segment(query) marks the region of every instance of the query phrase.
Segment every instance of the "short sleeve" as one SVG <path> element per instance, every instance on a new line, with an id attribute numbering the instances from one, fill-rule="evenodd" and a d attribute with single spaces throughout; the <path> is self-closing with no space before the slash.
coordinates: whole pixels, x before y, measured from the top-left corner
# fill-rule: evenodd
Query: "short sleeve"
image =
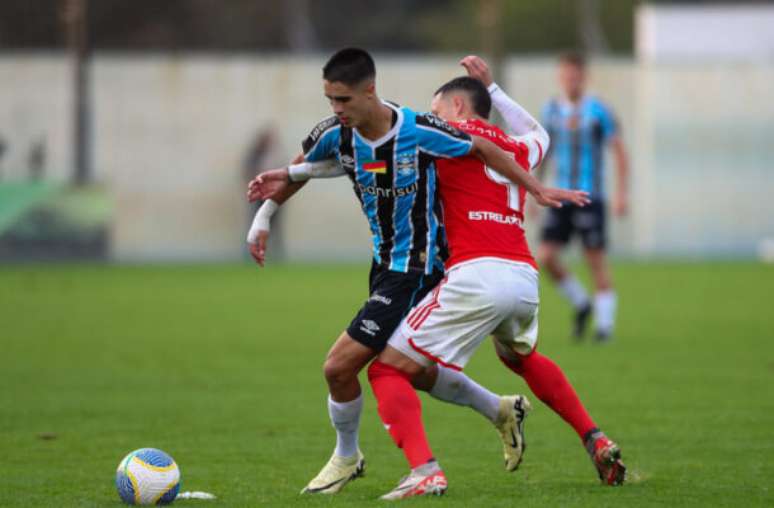
<path id="1" fill-rule="evenodd" d="M 541 111 L 541 123 L 546 129 L 550 128 L 553 121 L 552 117 L 554 109 L 555 109 L 553 100 L 549 100 L 543 107 Z"/>
<path id="2" fill-rule="evenodd" d="M 472 137 L 468 134 L 456 128 L 434 115 L 428 114 L 418 114 L 416 118 L 417 142 L 419 149 L 435 157 L 452 158 L 464 156 L 470 153 L 473 144 Z"/>
<path id="3" fill-rule="evenodd" d="M 619 130 L 618 123 L 613 112 L 609 107 L 602 103 L 599 103 L 597 108 L 598 112 L 600 125 L 602 130 L 603 138 L 607 140 L 616 135 Z"/>
<path id="4" fill-rule="evenodd" d="M 336 116 L 331 116 L 318 124 L 302 142 L 302 148 L 304 155 L 304 159 L 309 162 L 315 162 L 333 158 L 336 156 L 336 150 L 340 137 L 340 122 Z"/>
<path id="5" fill-rule="evenodd" d="M 543 107 L 541 113 L 541 123 L 547 133 L 550 140 L 556 138 L 557 134 L 555 117 L 557 109 L 557 105 L 555 99 L 550 99 Z M 547 147 L 543 147 L 544 151 L 542 154 L 541 160 L 551 157 L 551 151 Z"/>

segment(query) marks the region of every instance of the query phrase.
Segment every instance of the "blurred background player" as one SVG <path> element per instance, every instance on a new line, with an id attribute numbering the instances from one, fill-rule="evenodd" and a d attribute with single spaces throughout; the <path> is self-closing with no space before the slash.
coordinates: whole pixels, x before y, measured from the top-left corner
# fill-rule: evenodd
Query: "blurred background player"
<path id="1" fill-rule="evenodd" d="M 560 56 L 558 68 L 558 80 L 562 94 L 548 101 L 543 110 L 543 123 L 553 141 L 547 157 L 553 161 L 555 169 L 555 183 L 557 187 L 586 190 L 592 198 L 590 206 L 582 209 L 569 204 L 559 209 L 548 211 L 544 224 L 538 258 L 566 299 L 570 301 L 575 310 L 573 334 L 576 339 L 582 339 L 593 307 L 596 324 L 596 338 L 601 341 L 609 340 L 613 331 L 617 300 L 606 256 L 607 238 L 606 214 L 608 202 L 604 182 L 604 149 L 609 145 L 613 150 L 617 172 L 612 200 L 613 213 L 618 217 L 624 216 L 628 209 L 628 192 L 629 162 L 614 114 L 599 98 L 586 94 L 587 62 L 582 54 L 571 52 Z M 585 288 L 560 260 L 561 251 L 566 247 L 574 235 L 580 236 L 585 257 L 591 272 L 595 292 L 593 305 Z"/>

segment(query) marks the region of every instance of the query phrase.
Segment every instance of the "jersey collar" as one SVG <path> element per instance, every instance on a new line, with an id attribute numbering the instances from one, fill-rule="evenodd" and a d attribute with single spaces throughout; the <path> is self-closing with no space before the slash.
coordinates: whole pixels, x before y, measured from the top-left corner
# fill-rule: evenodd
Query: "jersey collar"
<path id="1" fill-rule="evenodd" d="M 383 136 L 377 139 L 372 141 L 366 138 L 359 133 L 355 127 L 353 131 L 362 142 L 374 149 L 382 145 L 398 133 L 402 125 L 404 118 L 402 109 L 386 101 L 382 100 L 381 103 L 393 110 L 397 115 L 397 120 L 390 130 Z"/>

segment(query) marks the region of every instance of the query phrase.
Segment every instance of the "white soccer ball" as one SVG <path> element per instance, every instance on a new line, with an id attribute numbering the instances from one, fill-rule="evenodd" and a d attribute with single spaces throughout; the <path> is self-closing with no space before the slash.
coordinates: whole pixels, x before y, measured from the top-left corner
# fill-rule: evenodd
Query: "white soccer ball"
<path id="1" fill-rule="evenodd" d="M 152 448 L 143 448 L 129 453 L 119 464 L 116 474 L 116 487 L 121 498 L 126 504 L 141 505 L 168 504 L 174 502 L 180 487 L 180 471 L 172 457 L 160 450 Z"/>

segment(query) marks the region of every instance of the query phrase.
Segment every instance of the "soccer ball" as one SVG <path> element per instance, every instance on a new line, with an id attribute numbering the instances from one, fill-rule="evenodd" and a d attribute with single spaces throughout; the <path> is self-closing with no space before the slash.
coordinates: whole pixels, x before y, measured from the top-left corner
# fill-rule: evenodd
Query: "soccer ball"
<path id="1" fill-rule="evenodd" d="M 116 473 L 116 487 L 119 495 L 125 503 L 135 505 L 168 504 L 174 502 L 180 487 L 180 471 L 172 457 L 160 450 L 152 448 L 143 448 L 130 453 L 119 463 Z"/>

